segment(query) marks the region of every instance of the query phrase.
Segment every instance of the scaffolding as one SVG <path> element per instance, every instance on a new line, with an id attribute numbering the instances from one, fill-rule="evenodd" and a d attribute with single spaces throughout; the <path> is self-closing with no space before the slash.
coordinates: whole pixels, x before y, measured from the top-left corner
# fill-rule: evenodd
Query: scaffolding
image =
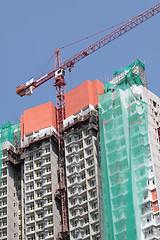
<path id="1" fill-rule="evenodd" d="M 13 125 L 9 122 L 6 123 L 1 125 L 3 126 L 0 127 L 0 180 L 1 178 L 1 173 L 2 161 L 3 149 L 7 147 L 8 149 L 9 155 L 8 153 L 10 160 L 11 158 L 12 160 L 13 154 L 15 158 L 15 151 L 19 148 L 20 144 L 21 134 L 20 127 L 20 123 L 14 124 Z M 7 143 L 7 142 L 11 144 L 12 145 L 5 144 Z M 8 147 L 6 146 L 8 145 Z"/>
<path id="2" fill-rule="evenodd" d="M 118 82 L 113 84 L 109 83 L 105 83 L 105 93 L 99 96 L 99 117 L 100 137 L 102 180 L 102 193 L 103 215 L 103 232 L 104 240 L 141 240 L 141 209 L 148 177 L 149 162 L 150 154 L 149 150 L 148 131 L 147 104 L 136 97 L 133 93 L 132 86 L 137 85 L 137 86 L 144 85 L 141 79 L 140 75 L 133 73 L 133 64 L 127 71 L 124 77 Z"/>

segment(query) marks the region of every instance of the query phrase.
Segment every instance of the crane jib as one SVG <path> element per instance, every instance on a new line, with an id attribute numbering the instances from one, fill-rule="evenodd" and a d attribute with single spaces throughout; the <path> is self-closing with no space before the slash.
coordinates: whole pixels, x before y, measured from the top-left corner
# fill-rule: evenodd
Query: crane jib
<path id="1" fill-rule="evenodd" d="M 142 23 L 147 20 L 154 16 L 160 12 L 160 3 L 145 12 L 141 14 L 140 14 L 118 28 L 104 37 L 92 44 L 88 47 L 78 53 L 61 64 L 58 69 L 53 70 L 44 76 L 40 78 L 32 83 L 28 85 L 24 85 L 24 84 L 21 85 L 16 88 L 16 92 L 19 96 L 23 96 L 27 95 L 27 92 L 29 88 L 32 90 L 38 87 L 52 78 L 55 77 L 55 73 L 59 68 L 66 69 L 70 68 L 69 69 L 73 68 L 76 63 L 93 53 L 104 46 L 108 44 L 114 40 Z"/>

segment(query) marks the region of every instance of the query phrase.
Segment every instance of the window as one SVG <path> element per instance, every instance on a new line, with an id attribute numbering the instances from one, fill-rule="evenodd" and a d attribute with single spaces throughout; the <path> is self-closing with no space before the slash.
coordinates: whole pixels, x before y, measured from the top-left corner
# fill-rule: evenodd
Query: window
<path id="1" fill-rule="evenodd" d="M 41 155 L 40 151 L 37 151 L 36 154 L 36 158 L 39 158 Z"/>
<path id="2" fill-rule="evenodd" d="M 43 227 L 43 223 L 39 223 L 41 224 L 38 224 L 38 229 L 42 229 Z"/>
<path id="3" fill-rule="evenodd" d="M 85 129 L 84 133 L 85 135 L 85 136 L 89 134 L 89 129 L 87 129 L 89 128 Z"/>
<path id="4" fill-rule="evenodd" d="M 89 220 L 88 216 L 84 218 L 84 220 L 85 224 L 89 222 Z"/>
<path id="5" fill-rule="evenodd" d="M 153 106 L 156 107 L 156 103 L 157 102 L 153 101 Z"/>
<path id="6" fill-rule="evenodd" d="M 89 233 L 89 228 L 88 226 L 85 230 L 85 234 L 88 235 Z"/>
<path id="7" fill-rule="evenodd" d="M 41 192 L 38 192 L 37 195 L 37 197 L 41 197 L 42 193 L 41 195 Z"/>
<path id="8" fill-rule="evenodd" d="M 70 183 L 73 183 L 75 179 L 75 177 L 71 177 L 69 180 Z"/>
<path id="9" fill-rule="evenodd" d="M 73 172 L 73 167 L 70 167 L 69 169 L 69 173 Z"/>
<path id="10" fill-rule="evenodd" d="M 70 147 L 72 146 L 68 147 L 68 153 L 72 152 L 72 147 Z"/>
<path id="11" fill-rule="evenodd" d="M 42 207 L 42 202 L 38 202 L 38 205 L 37 203 L 38 208 Z"/>
<path id="12" fill-rule="evenodd" d="M 29 179 L 32 180 L 33 178 L 33 174 L 31 174 L 30 176 L 29 174 Z"/>
<path id="13" fill-rule="evenodd" d="M 47 182 L 50 182 L 51 181 L 51 177 L 48 177 L 47 180 Z"/>
<path id="14" fill-rule="evenodd" d="M 7 150 L 3 150 L 3 157 L 6 157 L 7 155 Z"/>
<path id="15" fill-rule="evenodd" d="M 70 143 L 72 138 L 71 137 L 70 135 L 67 139 L 67 143 Z"/>
<path id="16" fill-rule="evenodd" d="M 94 225 L 93 228 L 94 232 L 97 232 L 99 230 L 99 226 L 98 225 Z"/>
<path id="17" fill-rule="evenodd" d="M 31 171 L 33 168 L 33 164 L 31 164 L 29 168 Z"/>
<path id="18" fill-rule="evenodd" d="M 2 223 L 3 226 L 6 226 L 7 224 L 7 220 L 3 220 Z"/>
<path id="19" fill-rule="evenodd" d="M 33 204 L 31 205 L 30 206 L 30 210 L 34 210 L 34 204 Z"/>
<path id="20" fill-rule="evenodd" d="M 70 188 L 70 194 L 73 194 L 75 192 L 75 188 Z"/>
<path id="21" fill-rule="evenodd" d="M 77 225 L 77 220 L 73 220 L 72 225 L 74 227 L 78 226 Z"/>
<path id="22" fill-rule="evenodd" d="M 41 175 L 41 171 L 38 171 L 37 173 L 37 177 L 40 177 Z"/>
<path id="23" fill-rule="evenodd" d="M 95 202 L 91 204 L 92 209 L 96 208 L 97 206 L 97 202 Z"/>
<path id="24" fill-rule="evenodd" d="M 36 166 L 37 168 L 41 166 L 41 163 L 39 162 L 35 164 L 37 165 Z"/>
<path id="25" fill-rule="evenodd" d="M 41 181 L 37 182 L 37 187 L 41 187 L 41 182 L 39 182 Z"/>
<path id="26" fill-rule="evenodd" d="M 87 155 L 91 155 L 92 153 L 92 149 L 88 149 L 87 151 Z"/>
<path id="27" fill-rule="evenodd" d="M 78 134 L 78 139 L 81 139 L 82 137 L 82 132 Z"/>
<path id="28" fill-rule="evenodd" d="M 85 179 L 85 173 L 83 173 L 82 172 L 81 177 L 82 180 Z"/>
<path id="29" fill-rule="evenodd" d="M 49 230 L 48 233 L 48 235 L 53 235 L 53 230 Z"/>
<path id="30" fill-rule="evenodd" d="M 53 223 L 53 219 L 49 219 L 48 222 L 49 225 Z"/>
<path id="31" fill-rule="evenodd" d="M 42 218 L 43 216 L 44 215 L 40 212 L 38 212 L 38 218 Z"/>
<path id="32" fill-rule="evenodd" d="M 87 195 L 84 195 L 83 197 L 83 201 L 86 201 L 87 199 Z"/>
<path id="33" fill-rule="evenodd" d="M 7 161 L 6 163 L 3 159 L 2 165 L 3 167 L 7 165 Z"/>
<path id="34" fill-rule="evenodd" d="M 86 184 L 85 183 L 82 187 L 83 192 L 86 188 Z"/>
<path id="35" fill-rule="evenodd" d="M 92 187 L 96 185 L 96 184 L 95 180 L 91 180 L 89 183 L 91 188 Z"/>
<path id="36" fill-rule="evenodd" d="M 84 163 L 84 162 L 83 162 L 80 167 L 81 167 L 82 170 L 85 166 Z"/>
<path id="37" fill-rule="evenodd" d="M 75 203 L 75 199 L 71 199 L 71 205 L 74 205 Z"/>
<path id="38" fill-rule="evenodd" d="M 52 201 L 52 196 L 51 196 L 47 198 L 47 203 L 53 202 Z"/>
<path id="39" fill-rule="evenodd" d="M 87 139 L 86 142 L 87 145 L 90 145 L 91 143 L 91 139 Z"/>
<path id="40" fill-rule="evenodd" d="M 48 208 L 48 209 L 47 213 L 50 214 L 52 213 L 52 208 Z"/>
<path id="41" fill-rule="evenodd" d="M 2 173 L 2 177 L 3 176 L 7 175 L 7 170 L 4 170 L 0 173 Z"/>
<path id="42" fill-rule="evenodd" d="M 39 237 L 39 239 L 43 239 L 43 234 L 40 234 Z"/>
<path id="43" fill-rule="evenodd" d="M 80 159 L 84 158 L 84 153 L 81 153 L 80 155 Z"/>
<path id="44" fill-rule="evenodd" d="M 73 161 L 73 157 L 69 157 L 68 160 L 69 164 L 70 163 Z"/>
<path id="45" fill-rule="evenodd" d="M 29 160 L 33 160 L 33 154 L 30 154 L 29 156 Z"/>
<path id="46" fill-rule="evenodd" d="M 50 147 L 49 146 L 45 148 L 45 153 L 51 152 L 50 151 Z"/>
<path id="47" fill-rule="evenodd" d="M 83 144 L 82 141 L 79 145 L 79 149 L 82 149 L 83 148 Z"/>
<path id="48" fill-rule="evenodd" d="M 46 189 L 48 194 L 49 191 L 50 193 L 51 191 L 51 187 L 50 187 Z"/>
<path id="49" fill-rule="evenodd" d="M 51 167 L 47 167 L 46 169 L 46 173 L 47 172 L 51 171 Z"/>
<path id="50" fill-rule="evenodd" d="M 31 231 L 35 231 L 35 226 L 31 226 Z"/>
<path id="51" fill-rule="evenodd" d="M 50 162 L 50 157 L 46 157 L 46 163 L 49 162 Z"/>

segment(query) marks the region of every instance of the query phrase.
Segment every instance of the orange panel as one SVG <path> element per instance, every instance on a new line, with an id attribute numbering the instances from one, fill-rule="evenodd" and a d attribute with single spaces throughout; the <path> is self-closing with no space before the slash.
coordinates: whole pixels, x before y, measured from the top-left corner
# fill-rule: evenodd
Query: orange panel
<path id="1" fill-rule="evenodd" d="M 152 192 L 152 199 L 153 201 L 157 199 L 157 193 L 155 188 L 154 190 L 152 190 L 151 194 Z"/>
<path id="2" fill-rule="evenodd" d="M 90 104 L 94 106 L 97 104 L 98 104 L 98 94 L 100 94 L 104 92 L 103 88 L 104 86 L 104 84 L 98 80 L 96 79 L 92 82 L 88 80 L 87 80 L 69 92 L 65 94 L 66 112 L 66 118 L 72 115 L 80 110 Z"/>
<path id="3" fill-rule="evenodd" d="M 56 128 L 56 109 L 54 105 L 50 102 L 44 104 L 24 111 L 24 113 L 21 117 L 21 127 L 22 135 L 21 137 L 26 134 L 51 126 L 54 126 L 52 127 Z"/>
<path id="4" fill-rule="evenodd" d="M 100 94 L 104 92 L 103 88 L 104 84 L 98 80 L 96 79 L 92 82 L 88 80 L 87 80 L 69 92 L 65 95 L 66 111 L 66 118 L 77 112 L 83 108 L 90 104 L 94 106 L 99 103 L 98 102 L 98 94 Z M 50 102 L 24 111 L 24 113 L 21 117 L 21 138 L 23 139 L 24 135 L 47 127 L 52 126 L 56 129 L 56 107 Z"/>
<path id="5" fill-rule="evenodd" d="M 158 201 L 157 201 L 153 203 L 153 207 L 154 213 L 160 210 L 159 209 Z"/>

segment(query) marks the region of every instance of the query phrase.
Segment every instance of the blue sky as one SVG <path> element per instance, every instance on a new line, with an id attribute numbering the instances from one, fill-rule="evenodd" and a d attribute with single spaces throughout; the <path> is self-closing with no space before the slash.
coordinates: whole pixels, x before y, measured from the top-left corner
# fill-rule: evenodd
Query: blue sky
<path id="1" fill-rule="evenodd" d="M 53 80 L 47 81 L 49 82 L 36 89 L 31 97 L 25 97 L 21 98 L 17 96 L 15 91 L 17 86 L 29 80 L 41 69 L 44 64 L 53 54 L 55 49 L 94 33 L 125 20 L 135 16 L 147 10 L 158 3 L 160 1 L 138 0 L 131 1 L 125 0 L 116 0 L 108 1 L 102 0 L 98 1 L 92 0 L 80 1 L 70 0 L 66 1 L 44 0 L 31 0 L 27 1 L 21 0 L 0 0 L 0 29 L 1 33 L 0 44 L 0 79 L 1 85 L 0 104 L 1 108 L 0 121 L 0 125 L 9 121 L 16 123 L 25 110 L 52 100 L 55 105 L 55 90 L 52 86 Z M 67 85 L 66 92 L 75 87 L 87 79 L 92 81 L 96 78 L 103 82 L 111 77 L 115 70 L 124 67 L 132 62 L 138 57 L 146 64 L 146 73 L 149 86 L 149 89 L 159 96 L 160 84 L 159 70 L 160 64 L 160 33 L 159 29 L 160 19 L 160 13 L 149 20 L 114 41 L 76 64 L 71 74 L 71 83 L 69 75 L 67 71 L 66 78 Z M 74 45 L 61 51 L 62 61 L 66 60 L 78 52 L 105 35 L 104 33 L 90 39 L 80 44 Z M 48 72 L 54 68 L 54 58 L 48 68 Z"/>

